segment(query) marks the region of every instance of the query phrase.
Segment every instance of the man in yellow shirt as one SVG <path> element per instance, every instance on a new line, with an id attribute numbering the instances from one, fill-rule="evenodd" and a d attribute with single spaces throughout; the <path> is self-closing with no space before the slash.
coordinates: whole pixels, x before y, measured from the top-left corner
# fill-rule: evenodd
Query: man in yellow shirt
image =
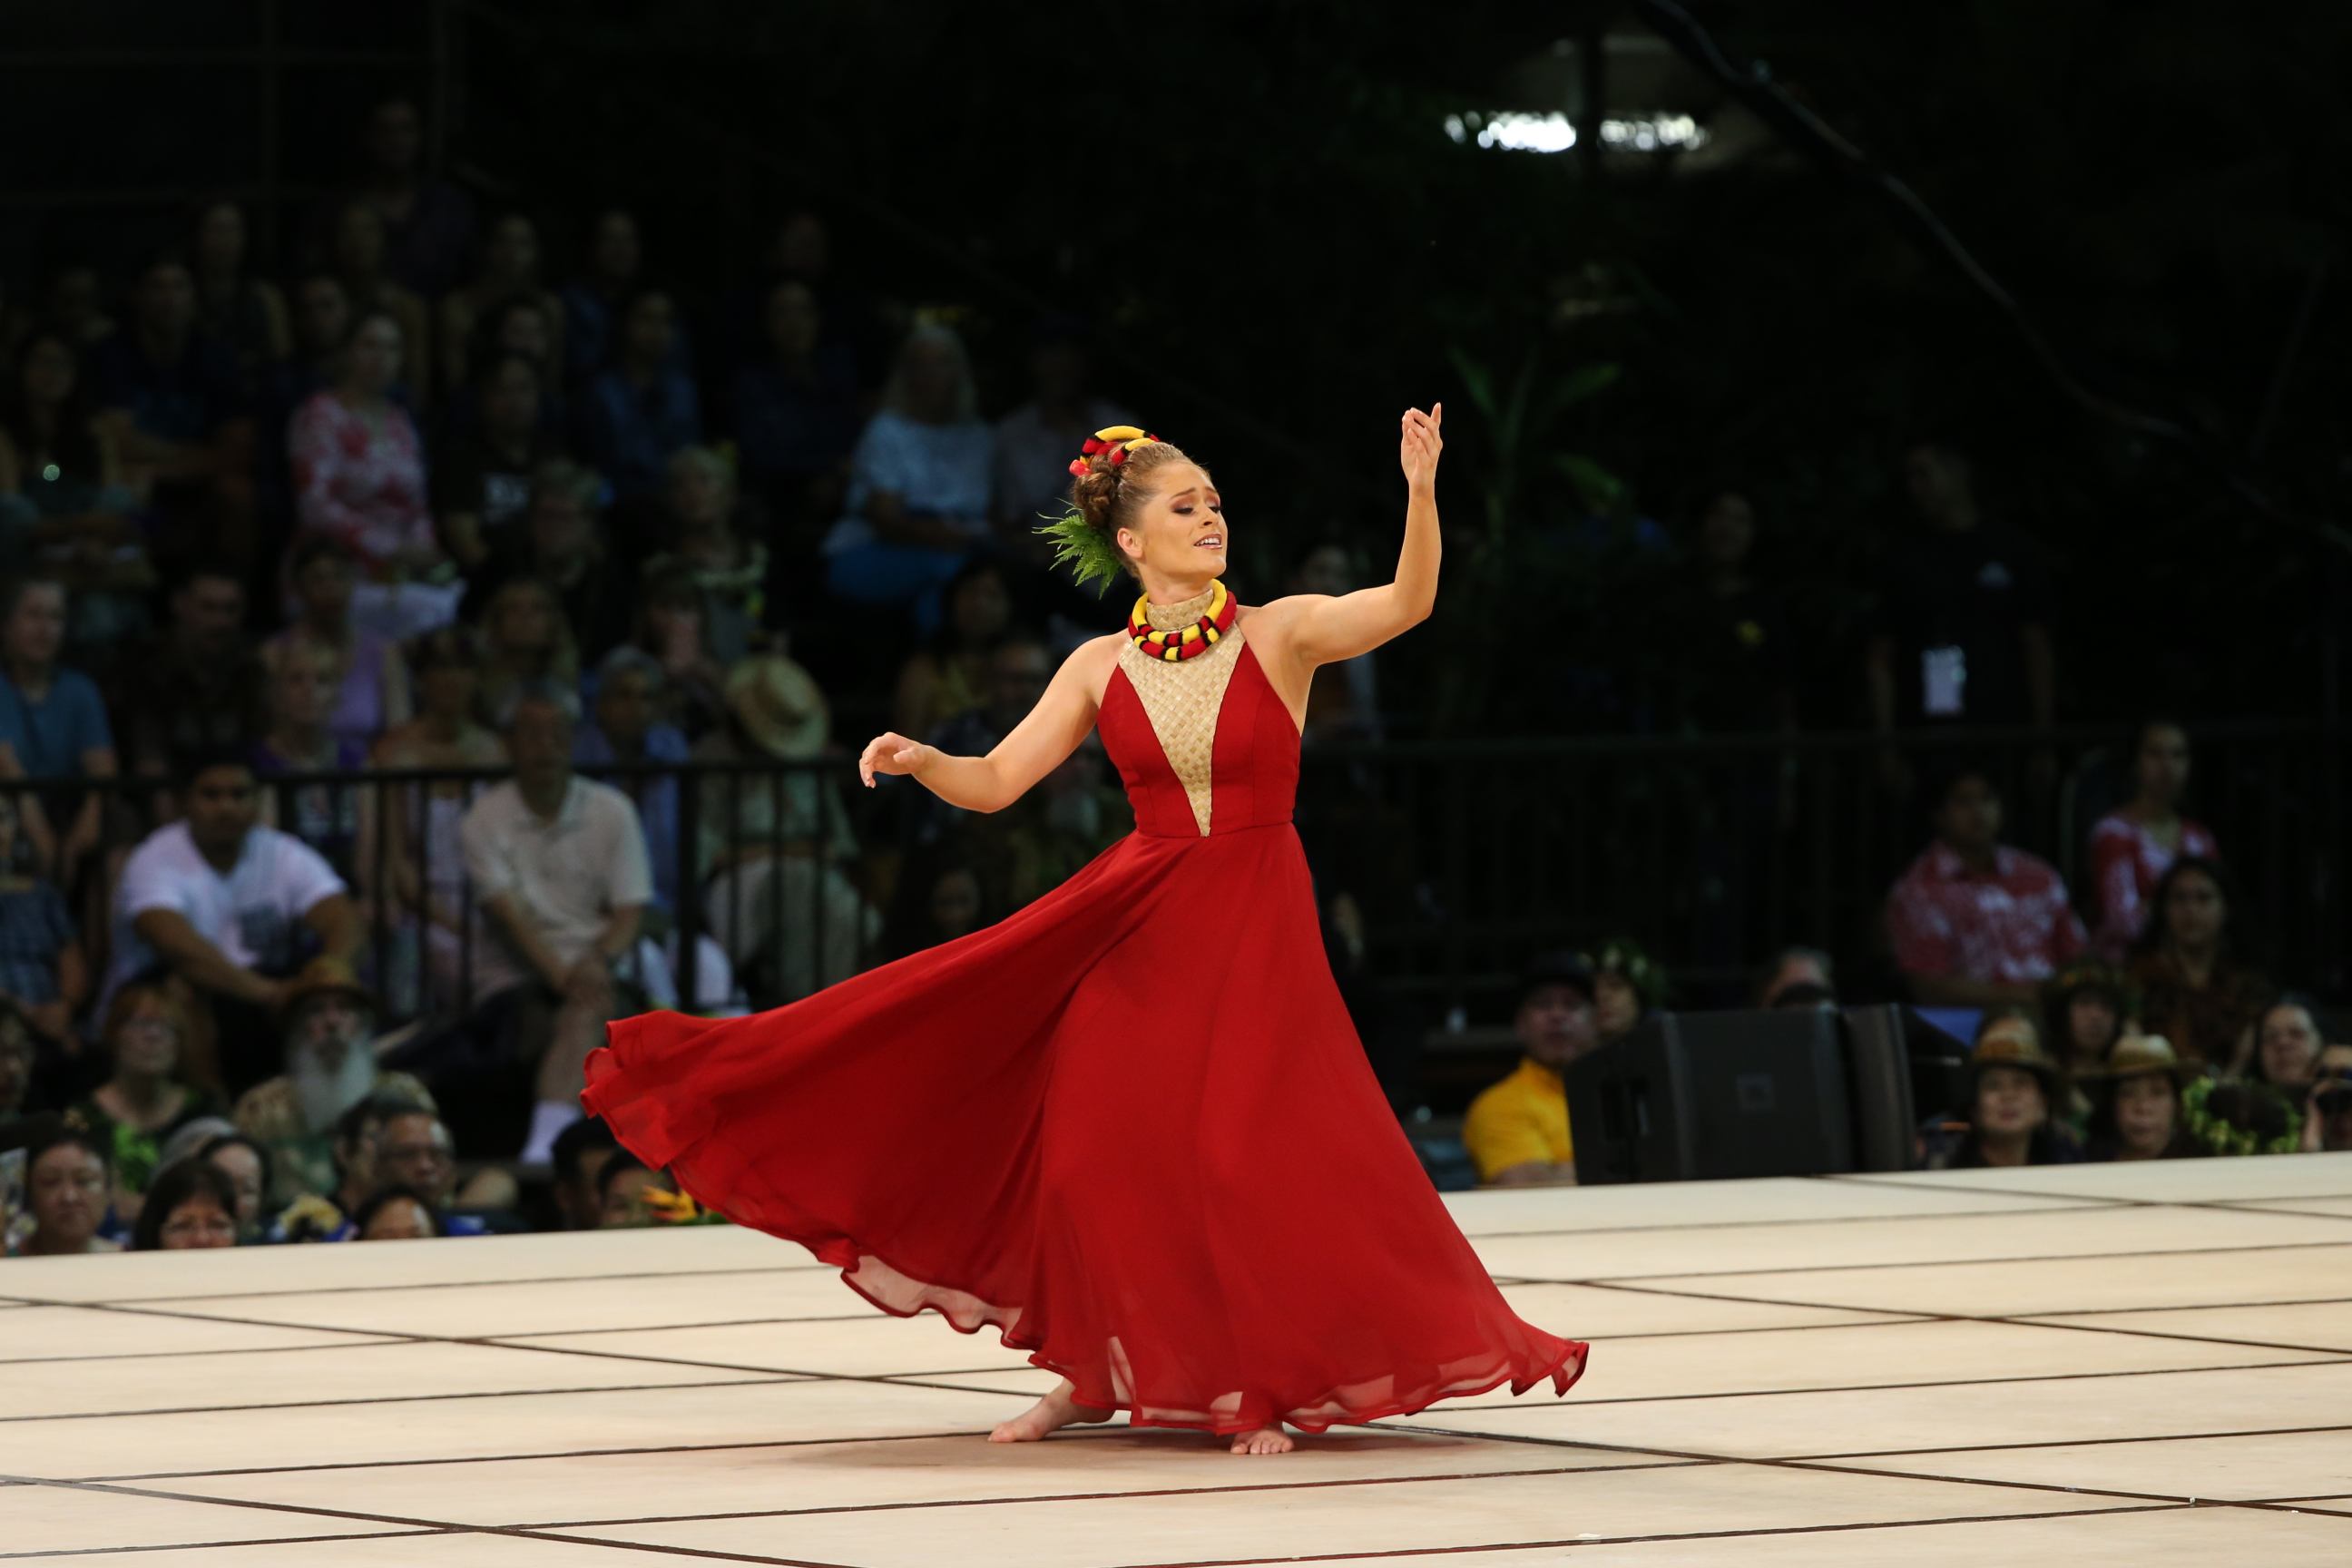
<path id="1" fill-rule="evenodd" d="M 1481 1092 L 1469 1108 L 1463 1137 L 1485 1185 L 1574 1184 L 1576 1178 L 1562 1071 L 1569 1063 L 1599 1046 L 1593 1006 L 1594 978 L 1588 963 L 1580 956 L 1562 952 L 1543 955 L 1535 960 L 1525 975 L 1514 1026 L 1527 1054 L 1513 1074 Z"/>

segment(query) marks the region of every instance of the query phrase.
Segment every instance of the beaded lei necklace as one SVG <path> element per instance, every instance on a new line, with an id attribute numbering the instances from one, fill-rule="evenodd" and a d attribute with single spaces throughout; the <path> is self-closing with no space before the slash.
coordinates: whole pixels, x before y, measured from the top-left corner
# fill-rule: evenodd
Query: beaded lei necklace
<path id="1" fill-rule="evenodd" d="M 1165 632 L 1151 628 L 1148 617 L 1148 595 L 1139 595 L 1131 612 L 1127 629 L 1131 640 L 1147 658 L 1172 662 L 1189 659 L 1209 651 L 1234 625 L 1238 614 L 1238 605 L 1221 580 L 1213 581 L 1210 603 L 1193 624 Z"/>

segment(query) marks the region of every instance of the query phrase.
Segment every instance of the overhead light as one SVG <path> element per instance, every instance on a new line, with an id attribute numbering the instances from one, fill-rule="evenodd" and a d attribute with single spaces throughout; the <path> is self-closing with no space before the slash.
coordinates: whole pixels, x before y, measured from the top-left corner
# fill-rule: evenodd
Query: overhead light
<path id="1" fill-rule="evenodd" d="M 1573 124 L 1564 113 L 1538 114 L 1516 111 L 1499 111 L 1485 114 L 1475 112 L 1445 117 L 1445 133 L 1459 145 L 1474 140 L 1479 147 L 1544 153 L 1566 152 L 1576 144 L 1577 134 Z"/>
<path id="2" fill-rule="evenodd" d="M 1456 144 L 1476 143 L 1479 147 L 1551 153 L 1573 150 L 1578 141 L 1575 126 L 1566 114 L 1515 111 L 1471 112 L 1446 115 L 1443 129 Z M 1610 151 L 1643 153 L 1695 150 L 1707 143 L 1708 132 L 1687 114 L 1656 114 L 1602 120 L 1600 129 L 1601 144 Z"/>

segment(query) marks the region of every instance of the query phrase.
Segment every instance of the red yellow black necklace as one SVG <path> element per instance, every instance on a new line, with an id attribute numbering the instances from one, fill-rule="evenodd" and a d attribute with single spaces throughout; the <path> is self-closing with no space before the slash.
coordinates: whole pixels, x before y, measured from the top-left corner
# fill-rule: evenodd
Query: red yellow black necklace
<path id="1" fill-rule="evenodd" d="M 1165 633 L 1150 626 L 1148 616 L 1148 595 L 1139 596 L 1127 626 L 1129 637 L 1145 657 L 1172 662 L 1188 659 L 1210 650 L 1233 626 L 1237 618 L 1238 605 L 1220 579 L 1212 584 L 1210 602 L 1195 623 Z"/>

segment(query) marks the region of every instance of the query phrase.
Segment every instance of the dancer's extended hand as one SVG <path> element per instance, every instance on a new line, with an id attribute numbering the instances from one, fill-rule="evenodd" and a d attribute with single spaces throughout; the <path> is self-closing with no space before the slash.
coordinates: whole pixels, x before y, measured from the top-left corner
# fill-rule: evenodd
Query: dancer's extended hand
<path id="1" fill-rule="evenodd" d="M 1401 463 L 1410 486 L 1417 489 L 1433 483 L 1442 450 L 1442 403 L 1435 403 L 1427 413 L 1411 408 L 1402 416 Z"/>
<path id="2" fill-rule="evenodd" d="M 895 732 L 886 732 L 870 742 L 859 757 L 860 776 L 866 787 L 873 788 L 877 773 L 904 775 L 915 774 L 938 753 L 933 747 L 914 742 Z"/>

